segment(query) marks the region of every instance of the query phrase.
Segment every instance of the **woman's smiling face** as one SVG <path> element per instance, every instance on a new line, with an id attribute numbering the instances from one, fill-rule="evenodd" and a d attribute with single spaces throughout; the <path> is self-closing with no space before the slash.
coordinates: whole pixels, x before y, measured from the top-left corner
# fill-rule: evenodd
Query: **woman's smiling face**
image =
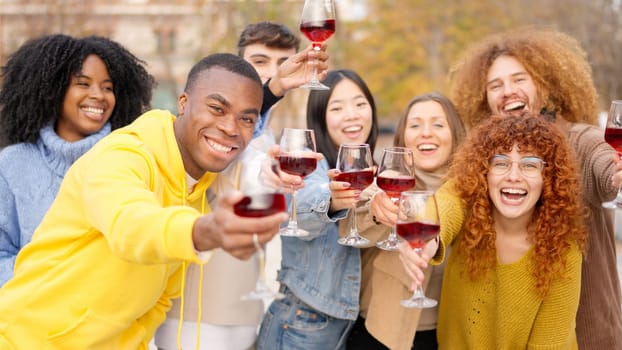
<path id="1" fill-rule="evenodd" d="M 370 103 L 365 96 L 362 90 L 353 82 L 346 78 L 335 85 L 327 105 L 326 118 L 326 123 L 329 136 L 336 147 L 342 144 L 354 144 L 365 143 L 370 134 L 372 126 L 372 108 Z"/>
<path id="2" fill-rule="evenodd" d="M 510 219 L 529 218 L 533 213 L 536 205 L 542 193 L 543 185 L 542 171 L 536 171 L 530 176 L 525 176 L 526 170 L 520 170 L 521 166 L 525 167 L 530 162 L 524 163 L 538 158 L 532 154 L 519 153 L 515 145 L 511 152 L 501 155 L 507 157 L 504 163 L 510 162 L 509 169 L 506 173 L 502 174 L 496 173 L 493 169 L 493 161 L 487 175 L 489 195 L 494 206 L 493 211 L 496 219 Z M 523 165 L 519 164 L 523 161 Z"/>
<path id="3" fill-rule="evenodd" d="M 440 103 L 431 100 L 415 103 L 408 112 L 404 133 L 404 145 L 413 151 L 415 166 L 425 171 L 433 172 L 447 164 L 451 156 L 453 144 L 452 133 L 448 123 L 446 114 Z"/>

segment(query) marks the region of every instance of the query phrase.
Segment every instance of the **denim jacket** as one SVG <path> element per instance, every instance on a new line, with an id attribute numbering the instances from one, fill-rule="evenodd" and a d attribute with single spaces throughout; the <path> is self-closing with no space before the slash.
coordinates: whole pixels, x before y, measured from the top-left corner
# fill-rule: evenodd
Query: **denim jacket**
<path id="1" fill-rule="evenodd" d="M 338 244 L 338 221 L 346 217 L 347 210 L 340 210 L 329 217 L 330 200 L 329 179 L 327 175 L 329 168 L 327 161 L 322 160 L 315 171 L 305 178 L 305 186 L 298 193 L 297 213 L 298 217 L 298 226 L 310 232 L 310 236 L 301 238 L 295 237 L 282 237 L 282 256 L 281 267 L 277 279 L 288 287 L 293 294 L 305 303 L 317 310 L 330 316 L 343 319 L 355 320 L 359 312 L 359 299 L 361 272 L 360 249 Z"/>

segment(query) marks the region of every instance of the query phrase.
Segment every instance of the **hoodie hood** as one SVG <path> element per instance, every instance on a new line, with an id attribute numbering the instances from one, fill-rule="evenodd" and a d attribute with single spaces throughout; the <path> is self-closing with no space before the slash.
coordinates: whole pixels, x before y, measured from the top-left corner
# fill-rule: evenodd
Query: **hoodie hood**
<path id="1" fill-rule="evenodd" d="M 181 154 L 178 147 L 173 125 L 176 117 L 168 111 L 164 110 L 151 110 L 143 115 L 131 124 L 125 127 L 115 130 L 113 134 L 127 135 L 131 136 L 150 150 L 150 154 L 154 155 L 155 161 L 167 185 L 172 192 L 180 197 L 187 197 L 188 201 L 194 202 L 201 197 L 216 177 L 216 173 L 207 172 L 201 177 L 191 193 L 187 195 L 186 179 L 186 175 Z"/>

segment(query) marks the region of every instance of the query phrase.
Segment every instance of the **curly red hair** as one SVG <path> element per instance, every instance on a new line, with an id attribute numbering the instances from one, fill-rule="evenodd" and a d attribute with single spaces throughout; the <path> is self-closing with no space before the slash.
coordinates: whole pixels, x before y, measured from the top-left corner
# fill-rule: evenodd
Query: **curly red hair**
<path id="1" fill-rule="evenodd" d="M 496 236 L 492 214 L 493 204 L 489 197 L 487 177 L 489 169 L 489 160 L 496 154 L 510 152 L 515 144 L 520 152 L 538 156 L 547 163 L 542 172 L 543 186 L 541 196 L 537 203 L 528 232 L 528 238 L 534 247 L 532 266 L 534 275 L 537 281 L 536 287 L 542 296 L 546 295 L 552 280 L 560 276 L 565 269 L 567 253 L 573 244 L 582 248 L 585 244 L 587 232 L 584 222 L 584 212 L 575 154 L 571 149 L 562 131 L 554 124 L 539 116 L 493 117 L 488 118 L 472 131 L 455 156 L 448 175 L 455 180 L 456 193 L 465 202 L 467 213 L 461 234 L 462 238 L 457 252 L 464 256 L 467 271 L 473 279 L 481 278 L 497 264 Z"/>
<path id="2" fill-rule="evenodd" d="M 593 80 L 592 71 L 585 54 L 578 41 L 569 35 L 553 30 L 528 27 L 489 36 L 467 49 L 459 62 L 450 71 L 451 81 L 450 96 L 463 118 L 468 128 L 474 127 L 491 115 L 486 96 L 487 74 L 495 59 L 501 56 L 510 56 L 520 61 L 534 81 L 539 99 L 543 104 L 543 109 L 552 114 L 558 115 L 570 122 L 579 122 L 596 125 L 598 121 L 598 95 Z"/>

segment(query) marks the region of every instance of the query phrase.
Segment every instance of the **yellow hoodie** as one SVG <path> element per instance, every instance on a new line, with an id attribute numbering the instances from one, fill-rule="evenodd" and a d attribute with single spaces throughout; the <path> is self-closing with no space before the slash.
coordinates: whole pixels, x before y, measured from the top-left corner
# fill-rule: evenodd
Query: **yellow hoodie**
<path id="1" fill-rule="evenodd" d="M 147 349 L 149 341 L 171 305 L 171 299 L 180 295 L 181 261 L 200 262 L 192 242 L 191 233 L 194 222 L 204 212 L 209 211 L 205 199 L 205 191 L 216 175 L 212 173 L 205 174 L 189 194 L 186 187 L 186 177 L 173 129 L 174 116 L 168 112 L 155 110 L 146 113 L 129 126 L 117 130 L 103 139 L 73 165 L 67 173 L 54 203 L 33 236 L 33 240 L 18 254 L 14 277 L 0 289 L 0 349 Z"/>

